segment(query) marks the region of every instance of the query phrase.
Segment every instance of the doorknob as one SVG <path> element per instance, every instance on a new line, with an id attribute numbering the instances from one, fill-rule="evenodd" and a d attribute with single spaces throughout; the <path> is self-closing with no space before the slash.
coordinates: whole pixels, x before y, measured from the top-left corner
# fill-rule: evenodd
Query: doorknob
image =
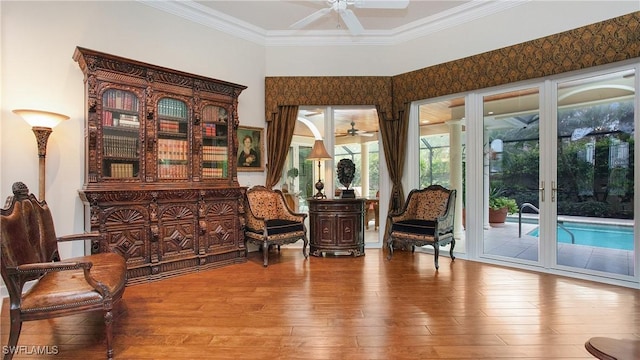
<path id="1" fill-rule="evenodd" d="M 554 202 L 555 202 L 557 189 L 555 182 L 556 181 L 552 181 L 552 196 L 551 201 Z"/>
<path id="2" fill-rule="evenodd" d="M 540 191 L 541 202 L 544 202 L 544 181 L 541 181 L 541 186 L 538 190 Z"/>

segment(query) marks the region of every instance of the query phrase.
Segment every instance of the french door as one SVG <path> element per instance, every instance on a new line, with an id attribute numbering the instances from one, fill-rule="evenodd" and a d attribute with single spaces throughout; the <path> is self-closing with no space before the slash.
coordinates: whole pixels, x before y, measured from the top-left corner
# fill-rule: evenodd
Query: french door
<path id="1" fill-rule="evenodd" d="M 634 149 L 635 139 L 636 75 L 633 67 L 573 78 L 553 84 L 555 115 L 554 157 L 556 162 L 553 173 L 555 179 L 547 184 L 550 204 L 555 215 L 548 234 L 554 241 L 549 254 L 556 268 L 620 278 L 636 275 L 635 262 L 636 245 L 634 233 Z"/>
<path id="2" fill-rule="evenodd" d="M 634 229 L 634 167 L 636 110 L 638 104 L 636 70 L 630 67 L 556 80 L 547 80 L 539 84 L 479 94 L 477 115 L 482 117 L 482 166 L 475 171 L 482 176 L 481 196 L 474 196 L 482 205 L 482 233 L 478 257 L 513 262 L 591 276 L 628 280 L 637 277 L 637 242 Z M 505 221 L 494 218 L 490 208 L 509 203 L 510 198 L 518 205 L 510 210 Z"/>

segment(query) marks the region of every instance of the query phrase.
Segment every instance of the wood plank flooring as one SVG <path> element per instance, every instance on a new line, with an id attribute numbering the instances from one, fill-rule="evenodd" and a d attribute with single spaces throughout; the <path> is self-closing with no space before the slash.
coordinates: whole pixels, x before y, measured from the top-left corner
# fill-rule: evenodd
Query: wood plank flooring
<path id="1" fill-rule="evenodd" d="M 590 337 L 640 338 L 640 291 L 631 289 L 460 260 L 453 262 L 446 256 L 440 256 L 440 270 L 436 273 L 431 254 L 397 251 L 389 263 L 383 250 L 368 249 L 363 257 L 333 257 L 304 259 L 299 249 L 285 249 L 271 252 L 269 268 L 262 268 L 262 253 L 250 253 L 248 263 L 128 287 L 118 311 L 114 331 L 115 359 L 462 359 L 593 359 L 583 346 Z M 18 354 L 14 359 L 101 359 L 105 357 L 102 315 L 97 313 L 24 323 L 19 345 L 57 347 L 57 355 Z M 1 338 L 3 347 L 8 339 L 8 299 L 4 299 L 1 318 Z"/>

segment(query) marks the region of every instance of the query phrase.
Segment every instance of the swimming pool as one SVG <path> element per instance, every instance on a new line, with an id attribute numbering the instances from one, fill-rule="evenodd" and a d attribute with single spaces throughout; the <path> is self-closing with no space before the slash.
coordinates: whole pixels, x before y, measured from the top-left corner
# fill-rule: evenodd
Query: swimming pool
<path id="1" fill-rule="evenodd" d="M 629 226 L 624 226 L 578 223 L 564 222 L 562 227 L 558 226 L 557 235 L 558 233 L 558 242 L 563 243 L 571 243 L 571 236 L 566 230 L 570 231 L 574 236 L 576 244 L 615 249 L 630 250 L 634 250 L 634 244 L 633 227 Z M 527 235 L 539 237 L 539 228 L 536 227 L 534 230 L 530 231 Z"/>

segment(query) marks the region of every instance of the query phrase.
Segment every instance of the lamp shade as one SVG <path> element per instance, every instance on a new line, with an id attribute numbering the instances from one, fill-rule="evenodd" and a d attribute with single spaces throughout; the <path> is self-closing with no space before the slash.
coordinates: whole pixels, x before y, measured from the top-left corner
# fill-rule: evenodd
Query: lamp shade
<path id="1" fill-rule="evenodd" d="M 70 118 L 68 116 L 56 113 L 45 111 L 36 110 L 20 109 L 11 111 L 24 119 L 28 123 L 33 127 L 39 127 L 52 128 L 56 126 L 61 122 Z"/>
<path id="2" fill-rule="evenodd" d="M 307 160 L 328 160 L 333 158 L 328 154 L 328 153 L 324 145 L 322 140 L 315 140 L 313 147 L 311 152 L 307 158 Z"/>

